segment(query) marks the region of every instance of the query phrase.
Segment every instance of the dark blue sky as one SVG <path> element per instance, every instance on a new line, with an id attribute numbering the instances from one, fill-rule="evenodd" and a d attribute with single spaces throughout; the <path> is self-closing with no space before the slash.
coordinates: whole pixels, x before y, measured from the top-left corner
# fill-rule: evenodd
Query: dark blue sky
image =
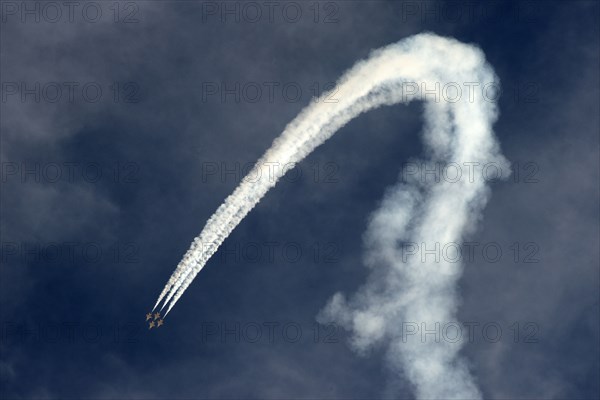
<path id="1" fill-rule="evenodd" d="M 275 2 L 272 18 L 263 2 L 257 2 L 261 17 L 241 2 L 147 1 L 82 3 L 70 12 L 66 6 L 2 1 L 0 30 L 1 146 L 0 395 L 2 399 L 63 398 L 118 399 L 199 398 L 331 398 L 413 398 L 409 381 L 386 368 L 384 347 L 362 356 L 350 350 L 347 333 L 341 327 L 316 325 L 315 317 L 335 292 L 354 293 L 369 274 L 362 261 L 362 238 L 370 214 L 406 163 L 421 155 L 422 103 L 381 108 L 356 118 L 299 165 L 295 175 L 282 180 L 240 224 L 186 292 L 161 329 L 148 332 L 144 318 L 189 244 L 222 201 L 231 193 L 249 167 L 308 102 L 371 50 L 426 30 L 479 46 L 498 76 L 503 89 L 495 131 L 504 154 L 518 173 L 491 185 L 492 195 L 471 241 L 500 247 L 503 256 L 495 263 L 477 251 L 460 281 L 459 321 L 477 323 L 473 337 L 462 351 L 485 398 L 593 399 L 599 397 L 599 52 L 599 4 L 593 1 L 453 2 L 377 1 Z M 503 330 L 496 341 L 481 328 L 488 323 Z"/>

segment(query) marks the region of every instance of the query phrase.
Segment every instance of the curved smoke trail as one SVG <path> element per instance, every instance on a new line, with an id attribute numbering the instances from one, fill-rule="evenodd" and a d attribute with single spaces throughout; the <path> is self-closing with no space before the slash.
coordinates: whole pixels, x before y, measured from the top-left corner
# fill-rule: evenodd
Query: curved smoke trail
<path id="1" fill-rule="evenodd" d="M 432 99 L 418 91 L 407 92 L 408 83 L 418 83 L 429 89 L 447 85 L 462 88 L 495 81 L 495 75 L 479 49 L 454 40 L 427 33 L 417 35 L 375 51 L 344 74 L 332 91 L 313 101 L 289 124 L 241 183 L 210 218 L 177 267 L 158 299 L 155 308 L 162 302 L 168 313 L 223 241 L 286 171 L 285 167 L 300 161 L 352 119 L 364 112 L 380 106 L 425 99 L 425 121 L 424 138 L 430 162 L 471 166 L 471 179 L 461 179 L 457 182 L 422 182 L 418 180 L 398 184 L 388 190 L 380 208 L 373 214 L 365 237 L 367 265 L 377 265 L 367 283 L 349 303 L 342 294 L 336 294 L 319 316 L 320 321 L 337 321 L 354 332 L 353 344 L 359 351 L 385 339 L 389 342 L 388 360 L 391 367 L 403 371 L 415 387 L 418 398 L 479 398 L 480 394 L 465 365 L 457 356 L 461 344 L 418 340 L 416 335 L 408 337 L 401 330 L 404 320 L 432 324 L 454 320 L 457 303 L 455 284 L 462 270 L 461 264 L 439 260 L 423 263 L 419 256 L 403 260 L 401 243 L 459 243 L 466 230 L 476 221 L 487 199 L 487 188 L 481 172 L 482 166 L 491 163 L 507 168 L 507 163 L 500 153 L 491 128 L 496 116 L 495 104 L 478 89 L 446 100 Z M 333 92 L 338 102 L 324 102 Z M 272 169 L 272 175 L 260 171 L 265 165 Z"/>

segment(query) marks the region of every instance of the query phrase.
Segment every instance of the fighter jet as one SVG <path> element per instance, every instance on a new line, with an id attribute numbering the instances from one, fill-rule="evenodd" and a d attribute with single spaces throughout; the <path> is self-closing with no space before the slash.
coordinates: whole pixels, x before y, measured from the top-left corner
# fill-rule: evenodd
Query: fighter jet
<path id="1" fill-rule="evenodd" d="M 163 325 L 164 324 L 164 320 L 163 319 L 159 319 L 157 322 L 157 328 Z"/>
<path id="2" fill-rule="evenodd" d="M 149 324 L 149 330 L 151 330 L 154 326 L 155 328 L 155 322 L 153 321 L 152 320 Z"/>
<path id="3" fill-rule="evenodd" d="M 158 312 L 157 311 L 154 315 L 154 320 L 156 320 L 160 318 L 160 313 Z"/>
<path id="4" fill-rule="evenodd" d="M 152 317 L 152 313 L 148 313 L 147 315 L 146 313 L 146 321 L 149 321 Z"/>

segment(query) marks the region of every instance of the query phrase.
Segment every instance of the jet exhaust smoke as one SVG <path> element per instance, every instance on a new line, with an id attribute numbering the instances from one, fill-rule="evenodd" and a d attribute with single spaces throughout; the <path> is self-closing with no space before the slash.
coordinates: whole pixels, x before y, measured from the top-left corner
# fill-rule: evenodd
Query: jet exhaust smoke
<path id="1" fill-rule="evenodd" d="M 429 162 L 464 165 L 469 162 L 475 172 L 490 163 L 508 169 L 508 162 L 501 156 L 491 125 L 497 118 L 496 105 L 478 89 L 449 101 L 442 99 L 433 100 L 418 92 L 407 94 L 403 89 L 408 82 L 422 83 L 429 88 L 456 82 L 474 84 L 497 82 L 496 76 L 478 48 L 426 32 L 374 51 L 368 59 L 359 62 L 342 76 L 332 91 L 313 101 L 290 123 L 256 164 L 247 177 L 259 177 L 244 180 L 210 218 L 173 273 L 159 297 L 154 308 L 161 304 L 169 312 L 223 241 L 286 171 L 283 167 L 299 162 L 348 122 L 362 113 L 381 106 L 420 100 L 425 102 L 425 126 L 423 134 Z M 460 263 L 441 260 L 423 262 L 420 257 L 405 258 L 401 254 L 401 243 L 458 243 L 478 219 L 489 193 L 482 173 L 474 173 L 471 179 L 462 179 L 457 182 L 422 182 L 417 179 L 399 183 L 389 188 L 379 208 L 372 214 L 365 237 L 365 263 L 373 268 L 367 283 L 348 302 L 342 294 L 336 293 L 317 318 L 321 322 L 336 321 L 353 332 L 352 346 L 362 352 L 378 342 L 387 346 L 387 363 L 393 371 L 402 372 L 411 382 L 418 398 L 473 399 L 481 395 L 464 361 L 457 356 L 462 344 L 421 340 L 419 335 L 407 336 L 402 330 L 404 320 L 430 326 L 454 320 L 458 302 L 455 285 L 462 272 Z M 272 174 L 259 173 L 265 165 L 272 166 Z M 338 102 L 324 102 L 333 92 Z"/>

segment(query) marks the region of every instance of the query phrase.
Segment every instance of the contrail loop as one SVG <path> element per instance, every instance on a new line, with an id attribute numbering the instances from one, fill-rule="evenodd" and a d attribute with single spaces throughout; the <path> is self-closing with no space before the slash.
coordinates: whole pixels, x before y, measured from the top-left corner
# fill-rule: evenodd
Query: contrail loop
<path id="1" fill-rule="evenodd" d="M 460 86 L 496 82 L 495 75 L 479 49 L 425 32 L 372 52 L 368 59 L 359 62 L 342 76 L 333 90 L 314 100 L 289 124 L 235 190 L 210 218 L 177 267 L 157 300 L 155 308 L 162 302 L 167 315 L 206 263 L 237 225 L 286 172 L 285 167 L 299 162 L 351 120 L 362 113 L 381 106 L 425 100 L 425 127 L 423 135 L 430 162 L 469 163 L 477 170 L 490 161 L 508 169 L 507 161 L 500 154 L 491 126 L 496 118 L 496 105 L 476 89 L 449 101 L 436 96 L 433 100 L 424 93 L 405 90 L 422 84 L 429 89 L 452 84 Z M 338 320 L 354 333 L 353 345 L 360 350 L 387 337 L 389 345 L 388 357 L 391 366 L 402 368 L 413 385 L 418 396 L 425 398 L 477 398 L 481 396 L 467 368 L 457 356 L 461 344 L 420 344 L 414 341 L 407 345 L 400 342 L 396 324 L 404 318 L 414 321 L 452 321 L 457 303 L 455 284 L 461 272 L 461 264 L 431 263 L 415 266 L 416 261 L 401 259 L 397 251 L 398 241 L 449 243 L 460 239 L 477 218 L 487 199 L 488 190 L 484 180 L 478 178 L 454 182 L 423 183 L 418 181 L 398 184 L 389 190 L 380 208 L 373 214 L 366 236 L 367 263 L 380 266 L 380 272 L 373 275 L 355 299 L 349 303 L 338 293 L 320 315 L 321 320 Z M 269 175 L 262 170 L 269 165 Z"/>

